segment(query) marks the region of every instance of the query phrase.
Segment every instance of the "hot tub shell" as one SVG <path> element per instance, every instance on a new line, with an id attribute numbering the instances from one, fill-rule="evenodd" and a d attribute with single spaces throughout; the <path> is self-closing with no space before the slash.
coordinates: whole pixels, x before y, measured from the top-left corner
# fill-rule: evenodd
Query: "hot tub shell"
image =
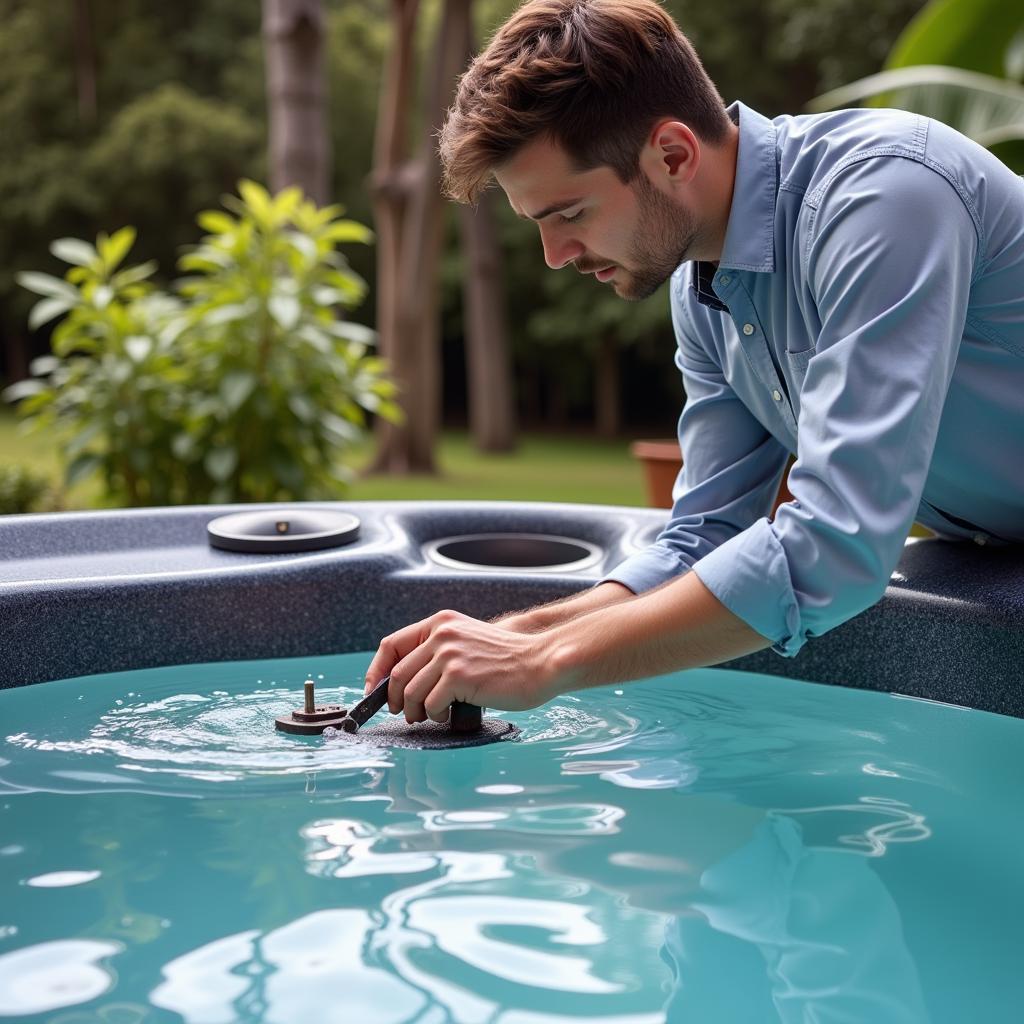
<path id="1" fill-rule="evenodd" d="M 355 513 L 362 523 L 357 542 L 327 551 L 274 554 L 235 553 L 211 548 L 206 535 L 207 522 L 223 514 L 264 509 L 278 514 L 297 505 L 204 506 L 12 516 L 0 518 L 0 689 L 102 672 L 211 661 L 272 658 L 374 650 L 383 635 L 446 607 L 484 619 L 568 595 L 593 585 L 621 560 L 652 541 L 666 520 L 666 511 L 590 505 L 496 502 L 339 502 L 304 506 Z M 910 540 L 883 598 L 876 605 L 785 659 L 769 650 L 729 663 L 729 667 L 830 684 L 878 690 L 1024 717 L 1024 551 L 929 540 Z M 428 546 L 442 538 L 501 533 L 541 534 L 576 539 L 601 551 L 582 568 L 544 571 L 458 568 L 431 559 Z"/>

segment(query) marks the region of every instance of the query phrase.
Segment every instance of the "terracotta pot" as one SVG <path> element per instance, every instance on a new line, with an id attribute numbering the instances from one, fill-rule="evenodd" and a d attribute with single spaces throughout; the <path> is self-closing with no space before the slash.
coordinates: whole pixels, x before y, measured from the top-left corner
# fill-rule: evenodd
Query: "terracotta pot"
<path id="1" fill-rule="evenodd" d="M 682 459 L 678 440 L 639 440 L 632 443 L 630 449 L 632 456 L 642 462 L 645 474 L 648 502 L 652 507 L 667 508 L 672 507 L 672 489 L 677 476 L 682 466 Z"/>
<path id="2" fill-rule="evenodd" d="M 682 465 L 682 459 L 678 441 L 674 440 L 639 440 L 631 443 L 631 454 L 643 464 L 649 504 L 653 507 L 672 508 L 672 489 Z M 789 469 L 795 461 L 791 456 L 773 508 L 773 514 L 780 504 L 793 499 L 787 485 Z"/>

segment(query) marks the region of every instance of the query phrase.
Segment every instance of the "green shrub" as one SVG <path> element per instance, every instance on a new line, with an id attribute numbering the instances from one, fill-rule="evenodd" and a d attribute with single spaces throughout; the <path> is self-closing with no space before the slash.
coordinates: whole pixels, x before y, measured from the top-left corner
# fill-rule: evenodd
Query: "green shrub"
<path id="1" fill-rule="evenodd" d="M 50 492 L 50 484 L 47 477 L 20 466 L 8 466 L 0 465 L 0 515 L 21 514 L 45 510 L 48 506 L 52 506 L 52 501 L 43 502 Z"/>
<path id="2" fill-rule="evenodd" d="M 367 327 L 340 318 L 363 298 L 365 286 L 336 247 L 342 243 L 371 241 L 368 229 L 343 218 L 339 207 L 318 208 L 293 187 L 271 197 L 261 186 L 244 180 L 223 211 L 204 211 L 197 220 L 208 233 L 178 264 L 187 274 L 169 293 L 152 286 L 153 262 L 119 270 L 135 239 L 135 230 L 126 227 L 92 245 L 76 239 L 59 239 L 50 249 L 71 266 L 63 279 L 35 273 L 18 275 L 21 285 L 43 296 L 29 315 L 32 328 L 63 315 L 52 336 L 53 355 L 33 361 L 33 377 L 4 392 L 37 429 L 59 427 L 68 486 L 92 474 L 101 474 L 108 502 L 130 506 L 209 502 L 319 499 L 343 496 L 346 479 L 342 456 L 365 432 L 365 410 L 396 420 L 399 414 L 384 362 L 367 353 L 375 338 Z"/>

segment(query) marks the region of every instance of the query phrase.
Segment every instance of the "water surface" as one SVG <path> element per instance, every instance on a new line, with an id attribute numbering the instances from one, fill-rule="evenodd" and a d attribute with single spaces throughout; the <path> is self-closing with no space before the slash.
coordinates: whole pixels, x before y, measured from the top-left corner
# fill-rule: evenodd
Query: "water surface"
<path id="1" fill-rule="evenodd" d="M 695 671 L 562 697 L 541 709 L 508 715 L 522 730 L 518 741 L 449 751 L 381 749 L 351 738 L 296 737 L 273 731 L 273 718 L 301 704 L 303 680 L 315 679 L 322 700 L 356 701 L 369 654 L 167 668 L 97 676 L 0 692 L 0 1019 L 127 1024 L 134 1021 L 532 1024 L 702 1022 L 725 1024 L 1016 1021 L 1023 1000 L 1024 721 L 891 696 L 718 670 Z"/>

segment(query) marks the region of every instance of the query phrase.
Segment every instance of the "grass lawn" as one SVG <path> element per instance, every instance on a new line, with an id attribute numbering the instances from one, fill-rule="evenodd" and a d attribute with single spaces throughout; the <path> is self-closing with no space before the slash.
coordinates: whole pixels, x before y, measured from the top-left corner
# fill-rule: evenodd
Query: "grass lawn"
<path id="1" fill-rule="evenodd" d="M 511 500 L 576 502 L 643 506 L 646 502 L 641 467 L 629 456 L 629 441 L 602 441 L 590 438 L 528 435 L 522 438 L 518 450 L 510 455 L 484 455 L 476 451 L 464 432 L 445 432 L 438 448 L 439 476 L 386 477 L 374 476 L 356 478 L 348 496 L 354 500 Z M 21 434 L 12 410 L 0 410 L 0 465 L 20 464 L 50 475 L 55 483 L 61 478 L 60 463 L 53 436 Z M 67 497 L 68 508 L 89 508 L 99 503 L 99 484 L 89 481 L 76 486 Z M 372 446 L 366 445 L 355 453 L 351 464 L 360 471 L 372 458 Z"/>

